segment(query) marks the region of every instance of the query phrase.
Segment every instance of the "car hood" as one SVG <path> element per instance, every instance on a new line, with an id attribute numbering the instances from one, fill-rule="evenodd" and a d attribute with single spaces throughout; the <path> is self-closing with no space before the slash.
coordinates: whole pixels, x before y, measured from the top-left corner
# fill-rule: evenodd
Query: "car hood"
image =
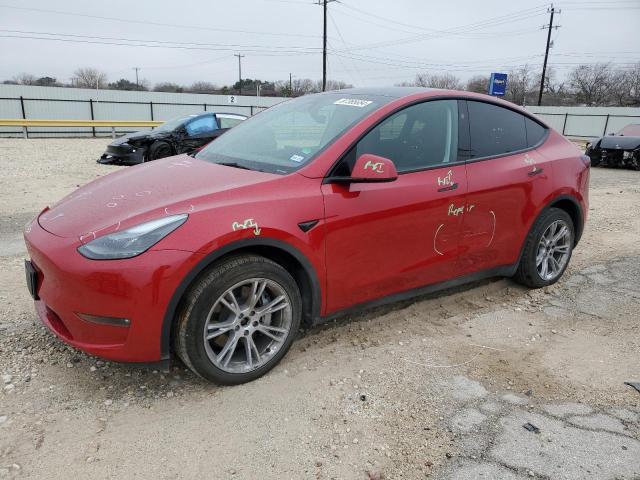
<path id="1" fill-rule="evenodd" d="M 219 195 L 226 197 L 235 189 L 283 178 L 279 175 L 218 165 L 184 155 L 179 155 L 127 168 L 102 177 L 76 190 L 39 216 L 38 221 L 41 227 L 54 235 L 67 238 L 77 237 L 84 243 L 102 235 L 166 215 L 189 213 L 197 209 L 203 197 Z"/>
<path id="2" fill-rule="evenodd" d="M 640 137 L 622 136 L 617 135 L 615 136 L 607 136 L 602 138 L 599 143 L 599 148 L 604 149 L 634 150 L 640 146 Z"/>

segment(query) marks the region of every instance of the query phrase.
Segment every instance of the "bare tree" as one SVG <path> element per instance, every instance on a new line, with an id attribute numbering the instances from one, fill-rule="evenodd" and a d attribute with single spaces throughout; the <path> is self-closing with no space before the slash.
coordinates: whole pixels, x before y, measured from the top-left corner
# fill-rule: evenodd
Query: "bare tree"
<path id="1" fill-rule="evenodd" d="M 452 74 L 448 73 L 441 74 L 419 73 L 416 76 L 414 84 L 415 86 L 457 90 L 461 88 L 461 83 L 459 78 Z"/>
<path id="2" fill-rule="evenodd" d="M 198 93 L 213 93 L 219 90 L 217 86 L 211 82 L 203 81 L 195 81 L 188 89 L 189 92 Z"/>
<path id="3" fill-rule="evenodd" d="M 612 73 L 611 65 L 608 63 L 598 63 L 596 64 L 587 64 L 579 65 L 570 72 L 569 77 L 569 82 L 576 96 L 577 102 L 585 104 L 589 106 L 605 105 L 611 93 Z"/>
<path id="4" fill-rule="evenodd" d="M 630 105 L 635 106 L 640 106 L 640 62 L 637 62 L 631 70 L 628 71 L 628 80 L 630 89 L 629 94 L 629 99 Z"/>
<path id="5" fill-rule="evenodd" d="M 315 93 L 319 91 L 317 88 L 317 83 L 312 80 L 307 78 L 308 79 L 294 79 L 292 82 L 292 96 L 296 97 L 299 96 L 311 93 Z"/>
<path id="6" fill-rule="evenodd" d="M 465 86 L 465 90 L 472 92 L 479 93 L 484 93 L 484 94 L 488 93 L 489 80 L 489 76 L 476 75 L 468 80 Z"/>
<path id="7" fill-rule="evenodd" d="M 326 91 L 346 89 L 354 86 L 346 82 L 339 80 L 332 80 L 328 79 L 326 85 Z M 318 91 L 322 91 L 322 83 L 320 79 L 317 86 Z"/>
<path id="8" fill-rule="evenodd" d="M 106 73 L 95 68 L 84 67 L 78 69 L 74 72 L 74 76 L 72 80 L 73 85 L 80 88 L 106 88 L 107 84 L 107 77 Z"/>
<path id="9" fill-rule="evenodd" d="M 23 73 L 20 74 L 14 77 L 14 79 L 17 84 L 28 85 L 36 85 L 37 80 L 35 76 L 31 74 Z"/>
<path id="10" fill-rule="evenodd" d="M 184 92 L 185 88 L 175 83 L 169 82 L 161 82 L 154 85 L 153 91 L 160 92 L 167 92 L 180 93 Z"/>
<path id="11" fill-rule="evenodd" d="M 539 75 L 535 75 L 529 65 L 525 65 L 519 69 L 510 71 L 508 76 L 506 96 L 508 100 L 519 105 L 525 105 L 527 100 L 527 95 L 534 92 L 534 88 L 535 78 L 539 78 Z"/>

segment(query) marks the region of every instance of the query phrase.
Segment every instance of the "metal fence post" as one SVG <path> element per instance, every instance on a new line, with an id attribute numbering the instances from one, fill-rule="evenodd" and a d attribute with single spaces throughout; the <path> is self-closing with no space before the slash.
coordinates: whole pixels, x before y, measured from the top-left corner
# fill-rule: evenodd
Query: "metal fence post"
<path id="1" fill-rule="evenodd" d="M 205 113 L 207 110 L 207 104 L 205 103 L 203 105 Z"/>
<path id="2" fill-rule="evenodd" d="M 605 123 L 604 127 L 603 136 L 606 136 L 607 132 L 608 123 L 609 123 L 610 114 L 607 114 Z"/>
<path id="3" fill-rule="evenodd" d="M 24 100 L 23 96 L 20 96 L 21 109 L 22 113 L 22 118 L 26 120 L 26 114 L 25 109 Z M 23 126 L 23 138 L 28 139 L 28 128 L 25 126 Z"/>
<path id="4" fill-rule="evenodd" d="M 254 108 L 253 105 L 250 105 L 250 116 L 253 116 L 254 112 L 253 114 L 254 109 L 253 111 Z"/>
<path id="5" fill-rule="evenodd" d="M 91 120 L 95 120 L 94 115 L 93 100 L 91 99 L 89 100 L 90 106 L 90 110 Z M 95 127 L 92 127 L 92 135 L 95 139 L 96 135 L 96 132 Z"/>
<path id="6" fill-rule="evenodd" d="M 563 126 L 562 133 L 564 136 L 565 134 L 566 127 L 567 121 L 568 113 L 565 113 Z"/>

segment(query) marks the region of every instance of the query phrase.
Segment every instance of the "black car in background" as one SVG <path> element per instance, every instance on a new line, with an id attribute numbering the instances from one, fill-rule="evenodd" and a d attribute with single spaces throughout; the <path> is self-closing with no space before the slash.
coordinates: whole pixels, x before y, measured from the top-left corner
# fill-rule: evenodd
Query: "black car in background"
<path id="1" fill-rule="evenodd" d="M 625 167 L 640 170 L 640 124 L 629 124 L 618 132 L 595 140 L 587 144 L 585 154 L 590 157 L 592 166 Z"/>
<path id="2" fill-rule="evenodd" d="M 131 133 L 118 138 L 109 144 L 105 152 L 97 162 L 104 163 L 135 164 L 179 154 L 195 152 L 219 136 L 230 128 L 245 120 L 246 116 L 241 114 L 204 112 L 204 113 L 188 115 L 169 120 L 153 130 Z"/>

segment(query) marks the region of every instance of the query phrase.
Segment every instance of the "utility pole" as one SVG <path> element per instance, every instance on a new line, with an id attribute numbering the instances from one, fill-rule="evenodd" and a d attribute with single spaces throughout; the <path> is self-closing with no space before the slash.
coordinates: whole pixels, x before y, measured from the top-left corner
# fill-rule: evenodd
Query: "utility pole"
<path id="1" fill-rule="evenodd" d="M 292 82 L 292 74 L 290 71 L 289 80 L 289 96 L 293 97 Z"/>
<path id="2" fill-rule="evenodd" d="M 139 85 L 138 72 L 140 69 L 140 67 L 134 67 L 133 69 L 135 70 L 136 74 L 136 90 L 139 90 Z"/>
<path id="3" fill-rule="evenodd" d="M 338 0 L 318 0 L 318 5 L 323 5 L 323 70 L 322 87 L 322 91 L 326 91 L 326 77 L 327 55 L 327 4 Z"/>
<path id="4" fill-rule="evenodd" d="M 547 38 L 545 54 L 540 85 L 538 100 L 537 105 L 540 106 L 541 104 L 542 96 L 544 88 L 547 64 L 551 40 L 551 32 L 553 28 L 557 29 L 560 26 L 553 26 L 554 13 L 560 13 L 562 12 L 560 10 L 556 11 L 552 3 L 548 11 L 550 14 L 550 19 L 549 24 L 542 27 L 544 29 L 548 29 L 548 33 Z"/>
<path id="5" fill-rule="evenodd" d="M 242 83 L 241 64 L 241 59 L 246 56 L 244 55 L 238 54 L 234 54 L 234 56 L 238 57 L 239 80 L 239 95 L 243 94 L 242 93 Z"/>

